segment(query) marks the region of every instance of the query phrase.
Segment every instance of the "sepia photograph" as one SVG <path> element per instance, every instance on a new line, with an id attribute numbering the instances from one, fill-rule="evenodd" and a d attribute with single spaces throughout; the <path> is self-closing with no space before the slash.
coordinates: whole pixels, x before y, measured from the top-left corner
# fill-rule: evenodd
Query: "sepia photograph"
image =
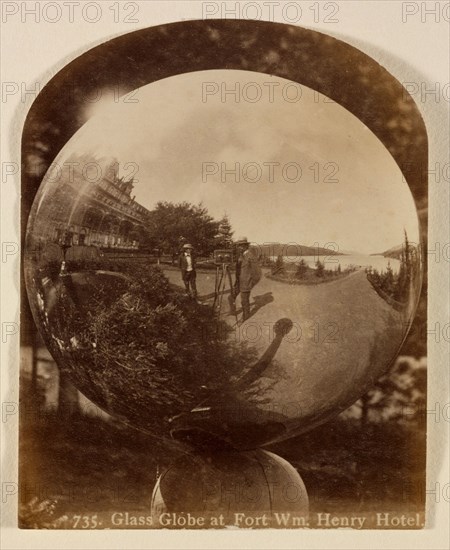
<path id="1" fill-rule="evenodd" d="M 403 85 L 374 59 L 341 40 L 303 27 L 267 22 L 218 19 L 167 24 L 120 35 L 85 52 L 63 68 L 41 92 L 28 113 L 22 136 L 22 237 L 18 524 L 21 529 L 292 529 L 417 530 L 425 527 L 427 407 L 427 132 L 418 107 Z"/>

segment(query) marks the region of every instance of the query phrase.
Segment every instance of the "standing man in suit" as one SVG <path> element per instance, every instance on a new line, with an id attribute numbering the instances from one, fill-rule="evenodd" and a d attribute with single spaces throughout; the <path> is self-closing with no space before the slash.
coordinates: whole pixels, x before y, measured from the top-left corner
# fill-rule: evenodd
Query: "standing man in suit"
<path id="1" fill-rule="evenodd" d="M 234 293 L 234 300 L 240 293 L 243 313 L 243 321 L 246 321 L 250 316 L 250 294 L 252 289 L 259 281 L 261 277 L 261 269 L 257 259 L 254 254 L 250 249 L 250 243 L 245 237 L 235 242 L 237 251 Z"/>
<path id="2" fill-rule="evenodd" d="M 187 243 L 183 244 L 179 259 L 179 265 L 183 281 L 186 289 L 186 293 L 195 300 L 197 300 L 196 275 L 196 256 L 194 250 L 194 248 L 191 244 Z"/>

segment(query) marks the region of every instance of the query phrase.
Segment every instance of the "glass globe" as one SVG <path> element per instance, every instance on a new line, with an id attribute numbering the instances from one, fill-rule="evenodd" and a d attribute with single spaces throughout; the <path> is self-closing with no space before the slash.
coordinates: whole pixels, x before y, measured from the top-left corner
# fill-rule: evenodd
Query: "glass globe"
<path id="1" fill-rule="evenodd" d="M 34 319 L 59 368 L 68 375 L 78 389 L 101 408 L 140 429 L 162 438 L 173 438 L 193 446 L 250 449 L 302 433 L 342 411 L 364 394 L 395 360 L 413 317 L 421 287 L 421 265 L 418 222 L 414 202 L 400 171 L 387 150 L 363 124 L 340 105 L 323 101 L 323 96 L 303 87 L 300 102 L 203 102 L 200 86 L 206 81 L 230 84 L 249 80 L 263 87 L 267 75 L 242 71 L 205 71 L 165 79 L 140 89 L 139 103 L 116 103 L 94 115 L 68 143 L 44 177 L 28 223 L 25 256 L 25 277 Z M 182 264 L 196 270 L 196 285 L 187 284 Z M 255 273 L 246 281 L 246 269 L 251 263 Z"/>

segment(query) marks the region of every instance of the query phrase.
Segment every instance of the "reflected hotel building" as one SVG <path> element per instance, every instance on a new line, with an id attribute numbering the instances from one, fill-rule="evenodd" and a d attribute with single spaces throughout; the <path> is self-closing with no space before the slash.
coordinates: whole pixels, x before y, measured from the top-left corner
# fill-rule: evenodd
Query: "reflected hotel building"
<path id="1" fill-rule="evenodd" d="M 42 207 L 46 210 L 45 215 L 39 217 L 35 234 L 36 244 L 54 243 L 67 246 L 78 245 L 89 245 L 104 249 L 137 250 L 142 247 L 148 233 L 150 211 L 136 201 L 132 193 L 134 186 L 133 179 L 126 180 L 118 176 L 118 163 L 111 163 L 106 169 L 101 171 L 101 176 L 95 179 L 87 179 L 86 172 L 79 167 L 71 168 L 70 175 L 65 173 L 60 182 L 52 187 L 50 200 L 43 201 Z M 82 165 L 82 162 L 71 162 L 70 165 Z"/>

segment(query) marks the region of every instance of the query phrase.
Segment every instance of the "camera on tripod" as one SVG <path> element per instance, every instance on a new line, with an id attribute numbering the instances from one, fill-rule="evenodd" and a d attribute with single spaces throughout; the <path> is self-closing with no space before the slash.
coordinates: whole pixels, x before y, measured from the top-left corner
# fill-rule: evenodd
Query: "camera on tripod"
<path id="1" fill-rule="evenodd" d="M 237 324 L 237 318 L 234 306 L 234 292 L 231 274 L 231 267 L 234 260 L 233 251 L 229 249 L 218 249 L 213 251 L 214 264 L 216 268 L 215 281 L 215 287 L 213 309 L 218 317 L 220 317 L 221 313 L 223 298 L 224 294 L 228 293 L 230 298 L 233 303 L 233 309 Z M 225 288 L 228 284 L 228 289 Z"/>
<path id="2" fill-rule="evenodd" d="M 217 266 L 227 265 L 228 266 L 232 265 L 233 261 L 233 251 L 229 249 L 218 249 L 213 251 L 214 264 Z"/>

